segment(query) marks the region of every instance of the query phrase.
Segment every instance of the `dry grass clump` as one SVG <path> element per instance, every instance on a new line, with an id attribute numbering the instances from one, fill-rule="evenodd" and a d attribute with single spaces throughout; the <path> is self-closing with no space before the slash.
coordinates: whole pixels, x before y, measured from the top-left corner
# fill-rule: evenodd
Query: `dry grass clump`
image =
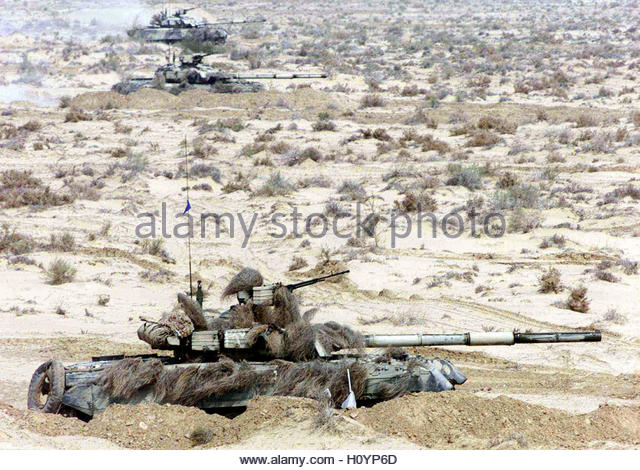
<path id="1" fill-rule="evenodd" d="M 554 236 L 544 238 L 540 245 L 540 248 L 545 249 L 549 248 L 553 246 L 560 248 L 564 248 L 566 241 L 565 236 L 557 234 L 552 235 Z"/>
<path id="2" fill-rule="evenodd" d="M 32 176 L 30 171 L 8 170 L 0 172 L 0 204 L 5 208 L 15 208 L 25 206 L 35 206 L 42 207 L 57 206 L 73 202 L 74 196 L 68 193 L 60 194 L 51 190 L 49 186 L 45 186 L 42 181 Z"/>
<path id="3" fill-rule="evenodd" d="M 586 296 L 587 292 L 587 288 L 584 286 L 578 286 L 578 287 L 571 289 L 567 302 L 567 305 L 570 310 L 582 313 L 585 313 L 589 311 L 589 301 Z"/>
<path id="4" fill-rule="evenodd" d="M 471 133 L 470 137 L 465 144 L 465 146 L 470 147 L 489 147 L 494 145 L 500 142 L 501 138 L 497 135 L 490 131 L 482 130 L 480 131 L 476 131 Z"/>
<path id="5" fill-rule="evenodd" d="M 66 232 L 58 236 L 54 234 L 51 234 L 50 239 L 50 248 L 55 251 L 70 252 L 74 250 L 76 246 L 75 238 L 70 232 Z"/>
<path id="6" fill-rule="evenodd" d="M 451 175 L 447 180 L 445 184 L 449 186 L 463 186 L 472 191 L 482 188 L 482 172 L 475 164 L 468 167 L 464 167 L 457 164 L 450 164 L 448 170 Z"/>
<path id="7" fill-rule="evenodd" d="M 368 94 L 363 96 L 360 102 L 360 108 L 375 107 L 385 107 L 385 102 L 382 96 L 377 94 Z"/>
<path id="8" fill-rule="evenodd" d="M 516 131 L 518 126 L 517 123 L 512 123 L 500 118 L 491 116 L 482 116 L 478 121 L 476 125 L 477 128 L 483 130 L 493 130 L 499 133 L 504 134 L 514 134 Z"/>
<path id="9" fill-rule="evenodd" d="M 238 172 L 233 179 L 228 181 L 221 189 L 223 193 L 230 193 L 238 191 L 251 191 L 250 182 L 249 177 L 242 173 Z"/>
<path id="10" fill-rule="evenodd" d="M 46 272 L 50 284 L 55 285 L 59 285 L 65 283 L 72 282 L 74 279 L 77 271 L 75 267 L 68 262 L 58 258 L 51 262 Z"/>
<path id="11" fill-rule="evenodd" d="M 284 178 L 280 172 L 273 172 L 265 182 L 264 184 L 255 190 L 253 194 L 257 196 L 265 196 L 269 197 L 286 195 L 295 189 L 294 185 Z"/>
<path id="12" fill-rule="evenodd" d="M 496 183 L 496 187 L 500 189 L 505 189 L 513 187 L 519 184 L 519 180 L 517 176 L 511 172 L 507 171 L 502 173 Z"/>
<path id="13" fill-rule="evenodd" d="M 195 178 L 202 177 L 211 177 L 216 183 L 221 183 L 221 179 L 222 175 L 220 170 L 215 166 L 202 163 L 198 163 L 190 166 L 190 175 Z"/>
<path id="14" fill-rule="evenodd" d="M 414 191 L 406 194 L 404 198 L 400 201 L 395 201 L 394 204 L 402 213 L 425 212 L 435 212 L 437 209 L 437 202 L 431 195 L 424 191 L 418 192 Z"/>
<path id="15" fill-rule="evenodd" d="M 65 122 L 74 122 L 87 121 L 91 120 L 91 116 L 81 109 L 77 108 L 71 108 L 65 115 Z"/>
<path id="16" fill-rule="evenodd" d="M 192 144 L 193 148 L 193 155 L 199 158 L 205 159 L 217 154 L 217 149 L 206 139 L 202 137 L 198 137 L 193 140 Z"/>
<path id="17" fill-rule="evenodd" d="M 362 200 L 366 199 L 366 191 L 362 184 L 356 182 L 352 180 L 344 180 L 337 191 L 343 195 L 342 199 L 355 201 Z"/>
<path id="18" fill-rule="evenodd" d="M 10 253 L 14 255 L 19 255 L 31 252 L 34 248 L 35 244 L 32 238 L 26 235 L 17 232 L 15 228 L 12 229 L 8 223 L 3 223 L 1 232 L 0 233 L 0 253 Z"/>
<path id="19" fill-rule="evenodd" d="M 511 233 L 528 233 L 540 226 L 542 221 L 541 217 L 538 211 L 532 210 L 526 210 L 520 207 L 513 211 L 508 220 L 508 231 Z"/>
<path id="20" fill-rule="evenodd" d="M 336 131 L 336 124 L 330 120 L 330 116 L 326 113 L 320 113 L 317 121 L 312 124 L 312 129 L 317 132 L 324 131 Z"/>
<path id="21" fill-rule="evenodd" d="M 41 122 L 37 120 L 32 119 L 20 127 L 20 129 L 25 130 L 31 132 L 33 132 L 41 130 L 42 126 Z"/>
<path id="22" fill-rule="evenodd" d="M 619 282 L 619 280 L 614 274 L 610 272 L 605 270 L 597 269 L 594 273 L 595 278 L 606 282 L 615 283 Z"/>
<path id="23" fill-rule="evenodd" d="M 308 266 L 308 263 L 303 257 L 299 256 L 294 256 L 289 266 L 288 270 L 290 271 L 294 271 Z"/>
<path id="24" fill-rule="evenodd" d="M 556 268 L 550 267 L 539 279 L 539 287 L 538 291 L 542 293 L 559 293 L 563 288 L 561 283 L 560 272 Z"/>

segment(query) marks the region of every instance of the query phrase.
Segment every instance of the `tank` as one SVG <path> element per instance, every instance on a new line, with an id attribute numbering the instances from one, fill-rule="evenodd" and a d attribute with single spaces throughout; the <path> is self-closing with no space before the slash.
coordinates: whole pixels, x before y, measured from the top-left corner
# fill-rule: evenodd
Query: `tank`
<path id="1" fill-rule="evenodd" d="M 231 73 L 202 63 L 204 58 L 214 53 L 198 54 L 180 58 L 179 64 L 169 63 L 158 68 L 153 77 L 144 77 L 132 78 L 113 86 L 113 90 L 123 94 L 127 94 L 144 87 L 167 89 L 173 92 L 178 92 L 193 88 L 202 88 L 214 92 L 225 93 L 256 92 L 264 89 L 263 85 L 255 80 L 283 80 L 306 79 L 319 79 L 326 78 L 327 74 L 309 73 L 290 73 L 286 72 L 272 73 Z"/>
<path id="2" fill-rule="evenodd" d="M 189 294 L 178 293 L 179 307 L 156 321 L 143 318 L 137 336 L 159 353 L 129 356 L 122 355 L 94 357 L 90 361 L 65 366 L 55 358 L 45 362 L 34 372 L 28 391 L 28 408 L 47 413 L 71 413 L 90 418 L 113 404 L 135 404 L 147 402 L 180 404 L 218 412 L 243 409 L 252 398 L 258 395 L 299 396 L 323 400 L 336 407 L 349 407 L 369 404 L 415 392 L 436 392 L 449 391 L 466 382 L 466 376 L 446 359 L 410 354 L 400 348 L 428 346 L 508 346 L 526 343 L 592 342 L 601 340 L 600 331 L 524 333 L 510 331 L 439 334 L 422 333 L 400 334 L 363 334 L 335 322 L 311 323 L 308 313 L 300 316 L 293 290 L 345 275 L 346 271 L 291 284 L 265 284 L 257 271 L 245 268 L 233 278 L 222 296 L 236 295 L 239 302 L 217 315 L 206 315 L 202 307 L 203 294 L 199 286 L 195 302 Z"/>
<path id="3" fill-rule="evenodd" d="M 171 44 L 187 40 L 196 40 L 202 42 L 206 41 L 221 45 L 225 43 L 228 36 L 228 31 L 220 26 L 228 25 L 258 23 L 265 22 L 265 19 L 259 18 L 240 20 L 221 20 L 214 22 L 206 22 L 198 21 L 186 14 L 194 8 L 176 10 L 173 14 L 169 15 L 166 9 L 153 16 L 149 25 L 143 28 L 132 28 L 127 33 L 132 39 L 141 39 L 150 42 L 158 42 Z"/>

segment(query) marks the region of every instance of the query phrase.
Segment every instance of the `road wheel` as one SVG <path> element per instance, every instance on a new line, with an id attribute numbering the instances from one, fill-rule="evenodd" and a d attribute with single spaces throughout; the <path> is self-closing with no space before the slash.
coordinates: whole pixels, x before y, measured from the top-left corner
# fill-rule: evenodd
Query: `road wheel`
<path id="1" fill-rule="evenodd" d="M 65 374 L 64 367 L 61 362 L 56 359 L 51 359 L 38 367 L 32 377 L 28 393 L 28 408 L 34 410 L 44 413 L 56 413 L 60 410 L 62 403 L 62 399 L 65 389 Z"/>

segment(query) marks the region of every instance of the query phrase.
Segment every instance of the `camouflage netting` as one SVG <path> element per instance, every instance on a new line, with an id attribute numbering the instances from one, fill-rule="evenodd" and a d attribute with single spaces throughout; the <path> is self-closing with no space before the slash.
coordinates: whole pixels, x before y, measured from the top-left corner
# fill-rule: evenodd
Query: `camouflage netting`
<path id="1" fill-rule="evenodd" d="M 192 321 L 185 313 L 178 311 L 175 311 L 163 314 L 162 318 L 157 323 L 147 322 L 143 323 L 139 328 L 137 332 L 139 339 L 148 343 L 153 348 L 160 348 L 166 345 L 167 339 L 170 335 L 174 335 L 180 338 L 185 338 L 192 334 L 194 330 L 194 326 Z"/>
<path id="2" fill-rule="evenodd" d="M 182 293 L 177 293 L 178 301 L 185 312 L 191 320 L 196 331 L 201 330 L 206 330 L 208 327 L 207 322 L 204 316 L 201 308 L 199 304 L 186 294 Z"/>
<path id="3" fill-rule="evenodd" d="M 256 270 L 249 267 L 244 267 L 239 273 L 234 276 L 224 290 L 221 297 L 224 298 L 238 293 L 244 290 L 249 291 L 254 287 L 257 287 L 262 285 L 264 281 L 262 275 Z"/>
<path id="4" fill-rule="evenodd" d="M 301 321 L 301 317 L 297 299 L 293 293 L 284 286 L 280 286 L 275 291 L 273 295 L 273 304 L 272 321 L 269 323 L 273 323 L 281 328 L 285 328 L 297 322 Z"/>
<path id="5" fill-rule="evenodd" d="M 258 373 L 246 363 L 232 361 L 223 357 L 219 362 L 203 365 L 191 365 L 187 367 L 167 367 L 158 359 L 128 358 L 124 359 L 105 369 L 96 381 L 112 399 L 131 399 L 139 393 L 152 392 L 153 402 L 187 405 L 191 406 L 196 405 L 203 399 L 209 397 L 220 397 L 230 392 L 242 390 L 251 390 L 258 394 L 280 395 L 304 397 L 316 399 L 323 397 L 325 388 L 329 390 L 334 405 L 339 406 L 345 399 L 348 393 L 347 368 L 350 374 L 352 387 L 357 399 L 364 393 L 367 374 L 366 368 L 358 363 L 316 361 L 304 364 L 300 364 L 279 360 L 268 363 L 275 366 L 275 370 Z"/>

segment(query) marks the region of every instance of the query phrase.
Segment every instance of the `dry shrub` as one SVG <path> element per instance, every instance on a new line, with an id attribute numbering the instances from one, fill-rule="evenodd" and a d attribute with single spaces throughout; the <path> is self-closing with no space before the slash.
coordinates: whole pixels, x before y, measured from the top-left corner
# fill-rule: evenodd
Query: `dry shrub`
<path id="1" fill-rule="evenodd" d="M 402 201 L 395 201 L 395 205 L 402 213 L 423 212 L 435 212 L 437 209 L 437 201 L 429 194 L 423 191 L 424 192 L 413 192 L 407 193 Z"/>
<path id="2" fill-rule="evenodd" d="M 46 274 L 49 279 L 50 284 L 54 285 L 58 285 L 69 282 L 72 282 L 74 278 L 77 271 L 71 264 L 61 259 L 56 259 L 51 262 L 46 272 Z"/>
<path id="3" fill-rule="evenodd" d="M 289 266 L 289 271 L 294 271 L 308 266 L 308 264 L 306 260 L 302 257 L 298 256 L 294 256 Z"/>
<path id="4" fill-rule="evenodd" d="M 499 136 L 492 132 L 487 130 L 481 130 L 479 131 L 475 131 L 471 133 L 470 137 L 465 144 L 468 147 L 487 147 L 492 146 L 496 144 L 501 140 Z"/>
<path id="5" fill-rule="evenodd" d="M 504 134 L 512 134 L 516 132 L 518 125 L 515 123 L 508 122 L 501 118 L 490 116 L 483 116 L 478 120 L 476 128 L 483 130 L 494 130 L 499 133 Z"/>
<path id="6" fill-rule="evenodd" d="M 87 121 L 91 120 L 91 116 L 87 114 L 84 110 L 76 108 L 71 108 L 65 115 L 65 122 L 74 122 Z"/>
<path id="7" fill-rule="evenodd" d="M 589 301 L 586 296 L 587 292 L 587 288 L 583 286 L 579 286 L 571 290 L 567 301 L 567 305 L 570 310 L 582 313 L 585 313 L 589 311 Z"/>
<path id="8" fill-rule="evenodd" d="M 42 126 L 41 122 L 37 120 L 31 119 L 33 120 L 30 120 L 22 126 L 19 128 L 30 132 L 33 132 L 41 130 Z"/>
<path id="9" fill-rule="evenodd" d="M 74 236 L 70 232 L 66 232 L 59 236 L 54 235 L 56 234 L 51 234 L 50 239 L 50 248 L 55 251 L 70 252 L 74 250 L 76 245 Z"/>
<path id="10" fill-rule="evenodd" d="M 511 172 L 507 171 L 500 176 L 496 184 L 497 188 L 501 189 L 505 189 L 513 187 L 519 185 L 519 180 L 517 176 Z"/>
<path id="11" fill-rule="evenodd" d="M 196 137 L 192 143 L 194 156 L 200 158 L 205 159 L 217 154 L 216 148 L 206 139 L 202 137 Z"/>
<path id="12" fill-rule="evenodd" d="M 374 107 L 385 107 L 385 102 L 381 95 L 375 94 L 369 94 L 364 96 L 363 96 L 360 102 L 361 108 Z"/>
<path id="13" fill-rule="evenodd" d="M 51 190 L 49 186 L 45 186 L 42 181 L 32 176 L 30 171 L 8 170 L 0 172 L 0 204 L 5 208 L 15 208 L 25 206 L 37 206 L 42 207 L 57 206 L 73 202 L 74 197 L 71 193 L 59 194 Z"/>
<path id="14" fill-rule="evenodd" d="M 0 233 L 0 253 L 10 253 L 14 255 L 19 255 L 31 252 L 34 248 L 35 244 L 32 238 L 26 235 L 17 232 L 15 228 L 12 229 L 7 223 L 3 223 L 1 232 Z"/>
<path id="15" fill-rule="evenodd" d="M 619 280 L 615 275 L 608 271 L 599 269 L 597 270 L 596 270 L 594 274 L 597 279 L 601 280 L 606 282 L 615 283 L 619 282 Z"/>
<path id="16" fill-rule="evenodd" d="M 249 267 L 245 267 L 232 278 L 223 291 L 221 297 L 224 298 L 244 290 L 249 292 L 253 287 L 257 287 L 262 285 L 264 281 L 263 277 L 260 272 L 253 268 Z"/>
<path id="17" fill-rule="evenodd" d="M 539 292 L 544 293 L 556 293 L 560 292 L 563 288 L 561 283 L 560 272 L 555 268 L 552 267 L 540 277 L 539 282 Z"/>

